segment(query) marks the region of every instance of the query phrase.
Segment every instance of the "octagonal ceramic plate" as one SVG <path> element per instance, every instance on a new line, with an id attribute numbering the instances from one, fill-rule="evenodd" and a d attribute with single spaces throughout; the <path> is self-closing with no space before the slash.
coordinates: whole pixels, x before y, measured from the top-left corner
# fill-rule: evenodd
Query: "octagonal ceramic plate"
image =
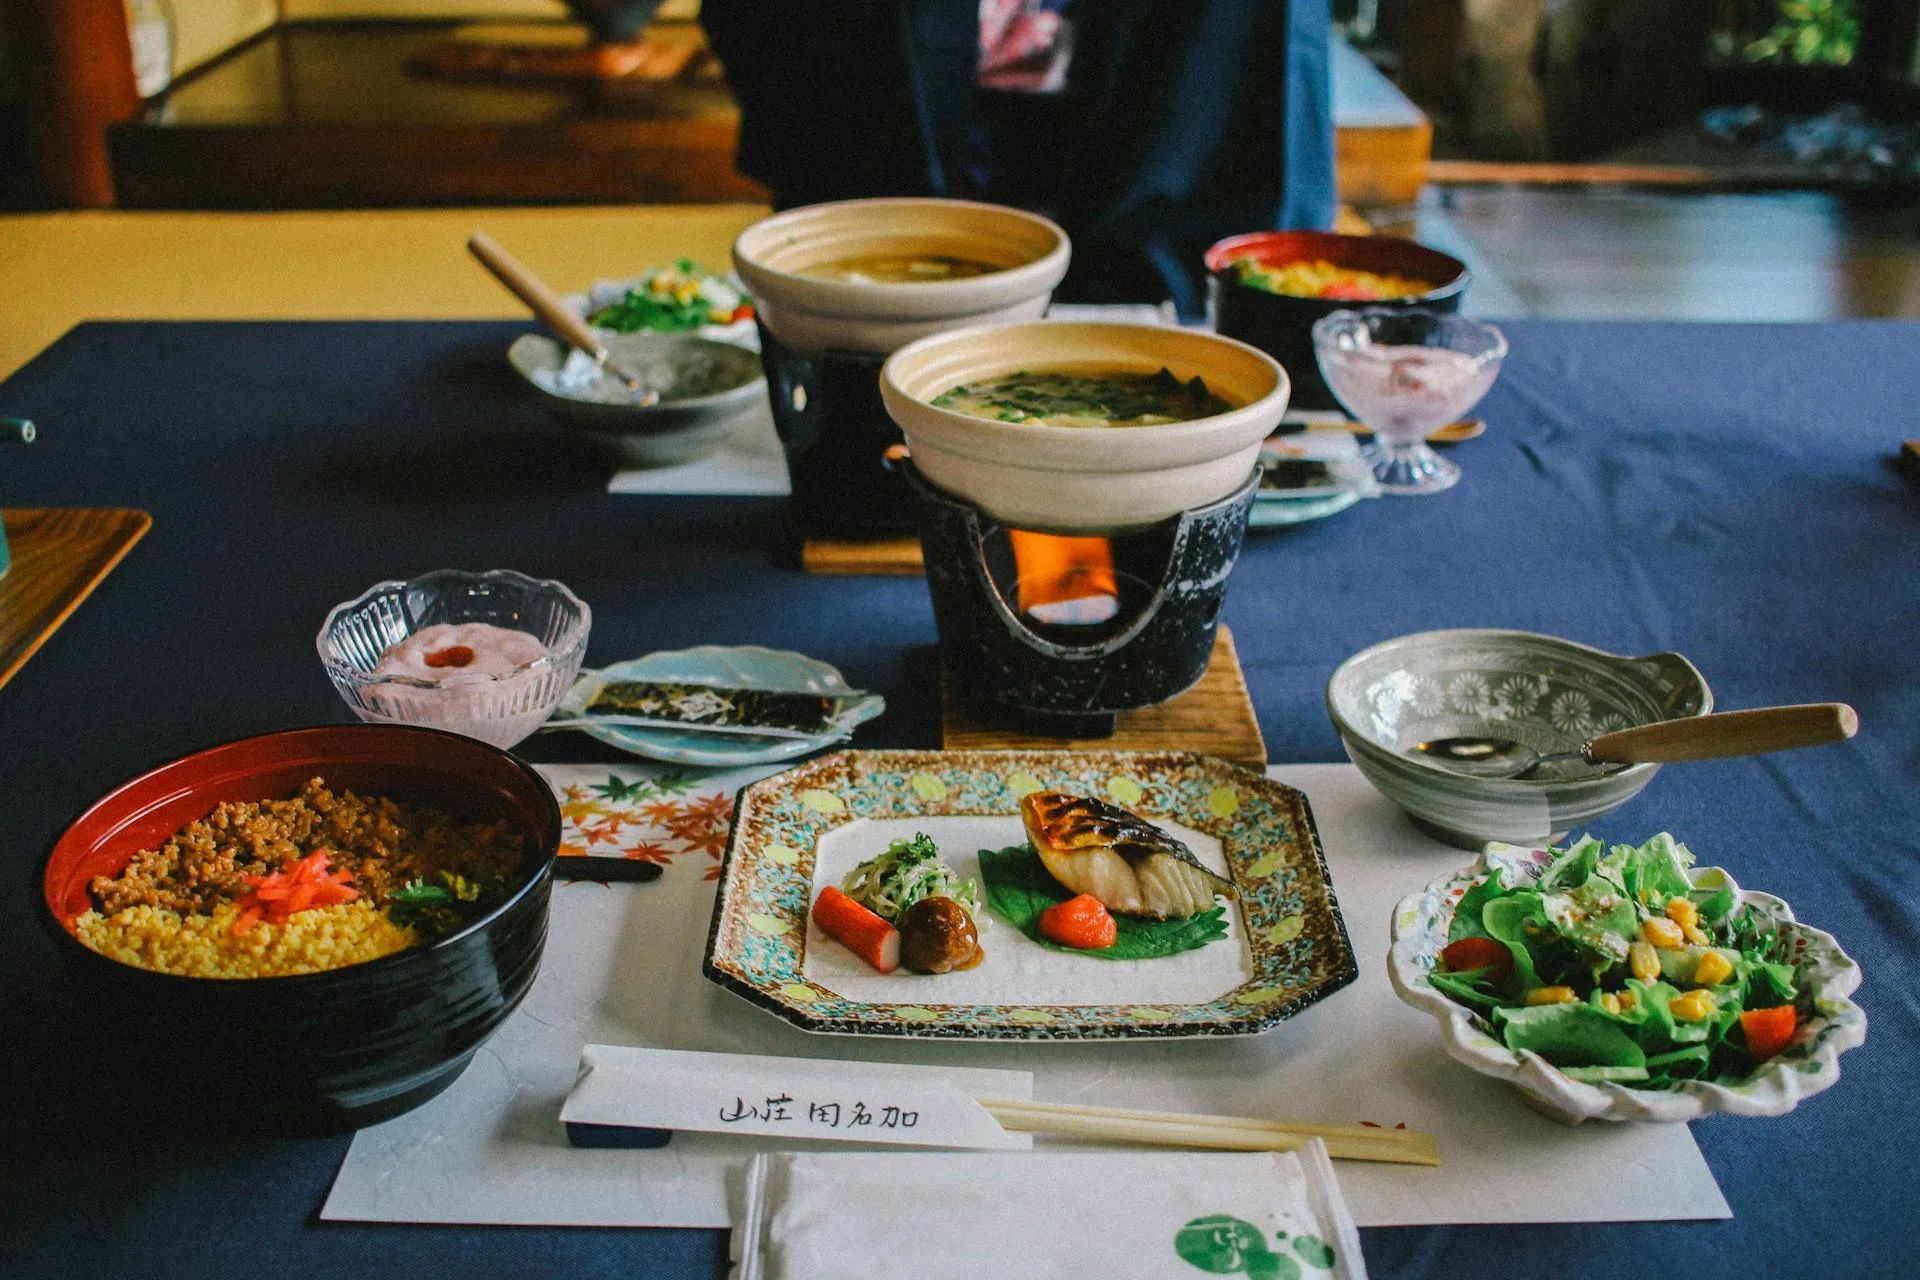
<path id="1" fill-rule="evenodd" d="M 1301 792 L 1208 756 L 1167 753 L 843 751 L 750 785 L 740 793 L 703 969 L 710 979 L 806 1030 L 825 1033 L 950 1039 L 1078 1041 L 1258 1034 L 1354 980 L 1358 973 L 1311 814 Z M 808 908 L 819 891 L 895 840 L 926 832 L 958 875 L 978 878 L 978 851 L 1025 844 L 1018 798 L 1042 788 L 1098 797 L 1145 816 L 1183 840 L 1203 863 L 1234 881 L 1241 900 L 1226 905 L 1227 936 L 1198 949 L 1156 959 L 1112 960 L 1041 947 L 987 908 L 983 963 L 969 971 L 940 975 L 878 974 L 810 924 Z"/>

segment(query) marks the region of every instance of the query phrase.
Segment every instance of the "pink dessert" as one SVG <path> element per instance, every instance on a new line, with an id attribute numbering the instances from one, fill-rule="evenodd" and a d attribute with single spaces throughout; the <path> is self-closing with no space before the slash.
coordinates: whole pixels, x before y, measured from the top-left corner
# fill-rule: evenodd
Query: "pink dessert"
<path id="1" fill-rule="evenodd" d="M 379 676 L 405 676 L 437 683 L 458 676 L 502 677 L 547 654 L 547 647 L 529 633 L 482 623 L 429 625 L 384 650 L 374 672 Z"/>
<path id="2" fill-rule="evenodd" d="M 1499 361 L 1439 347 L 1372 344 L 1349 349 L 1321 347 L 1318 354 L 1323 374 L 1334 393 L 1358 419 L 1389 441 L 1417 441 L 1462 413 L 1486 394 L 1499 372 Z"/>
<path id="3" fill-rule="evenodd" d="M 372 686 L 367 698 L 379 718 L 443 729 L 508 747 L 530 734 L 551 712 L 551 698 L 547 696 L 546 667 L 527 667 L 550 652 L 535 635 L 482 622 L 428 626 L 384 650 L 373 674 L 406 678 Z"/>

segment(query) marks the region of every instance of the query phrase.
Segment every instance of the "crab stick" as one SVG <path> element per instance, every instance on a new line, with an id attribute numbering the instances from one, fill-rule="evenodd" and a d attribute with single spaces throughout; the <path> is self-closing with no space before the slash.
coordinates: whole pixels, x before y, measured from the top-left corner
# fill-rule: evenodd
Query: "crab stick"
<path id="1" fill-rule="evenodd" d="M 881 973 L 891 973 L 899 967 L 901 954 L 901 936 L 897 929 L 831 884 L 822 889 L 813 906 L 813 918 L 827 935 L 842 944 Z"/>

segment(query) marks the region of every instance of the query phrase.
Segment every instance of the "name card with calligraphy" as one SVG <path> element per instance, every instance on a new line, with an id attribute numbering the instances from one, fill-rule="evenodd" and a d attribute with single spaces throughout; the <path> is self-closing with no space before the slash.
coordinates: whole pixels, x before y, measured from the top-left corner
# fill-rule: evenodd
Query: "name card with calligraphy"
<path id="1" fill-rule="evenodd" d="M 1032 1136 L 1005 1131 L 977 1099 L 1032 1099 L 1032 1075 L 1026 1072 L 773 1057 L 597 1045 L 584 1047 L 579 1075 L 560 1115 L 577 1145 L 608 1145 L 599 1134 L 583 1143 L 580 1136 L 597 1128 L 724 1133 L 873 1144 L 976 1149 L 1027 1149 Z"/>

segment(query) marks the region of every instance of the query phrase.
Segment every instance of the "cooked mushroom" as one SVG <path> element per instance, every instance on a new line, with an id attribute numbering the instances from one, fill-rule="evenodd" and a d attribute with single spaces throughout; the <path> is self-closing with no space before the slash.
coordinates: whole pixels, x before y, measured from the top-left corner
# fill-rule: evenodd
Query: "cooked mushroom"
<path id="1" fill-rule="evenodd" d="M 913 905 L 895 922 L 901 938 L 901 961 L 907 968 L 919 973 L 938 974 L 971 967 L 980 949 L 974 920 L 963 905 L 946 896 L 930 896 Z"/>

